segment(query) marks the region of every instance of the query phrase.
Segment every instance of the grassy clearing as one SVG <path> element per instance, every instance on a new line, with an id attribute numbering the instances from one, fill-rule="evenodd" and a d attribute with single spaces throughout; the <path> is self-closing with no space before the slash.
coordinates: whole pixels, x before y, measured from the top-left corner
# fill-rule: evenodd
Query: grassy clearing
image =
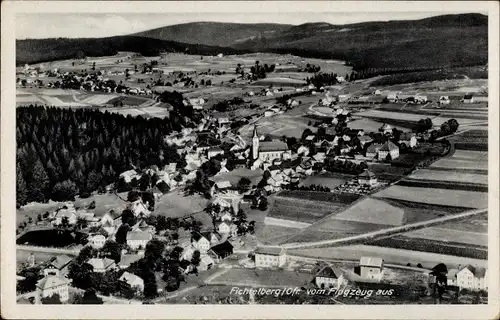
<path id="1" fill-rule="evenodd" d="M 271 225 L 265 225 L 256 232 L 256 236 L 259 240 L 265 244 L 269 244 L 274 245 L 278 244 L 282 241 L 292 236 L 297 233 L 300 229 L 281 226 Z"/>
<path id="2" fill-rule="evenodd" d="M 343 204 L 335 205 L 330 202 L 314 200 L 316 201 L 293 198 L 288 198 L 276 197 L 275 202 L 268 216 L 274 218 L 310 223 L 314 222 L 337 210 L 343 209 Z"/>
<path id="3" fill-rule="evenodd" d="M 448 206 L 452 206 L 466 208 L 483 208 L 487 207 L 488 194 L 484 192 L 476 192 L 459 190 L 455 190 L 431 188 L 421 188 L 394 185 L 373 195 L 374 197 L 404 200 L 414 202 L 424 203 Z"/>
<path id="4" fill-rule="evenodd" d="M 155 209 L 155 213 L 169 217 L 183 217 L 193 213 L 203 211 L 206 207 L 209 201 L 198 195 L 186 196 L 185 197 L 182 191 L 178 190 L 164 195 L 156 202 Z"/>

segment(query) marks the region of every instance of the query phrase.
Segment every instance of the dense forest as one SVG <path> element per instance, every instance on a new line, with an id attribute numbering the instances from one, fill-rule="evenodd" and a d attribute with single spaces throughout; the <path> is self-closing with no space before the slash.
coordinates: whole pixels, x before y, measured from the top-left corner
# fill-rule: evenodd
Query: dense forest
<path id="1" fill-rule="evenodd" d="M 200 55 L 234 54 L 248 52 L 248 50 L 241 50 L 229 48 L 194 44 L 190 44 L 133 36 L 116 36 L 118 37 L 96 38 L 84 38 L 74 39 L 64 38 L 36 39 L 16 40 L 16 64 L 19 65 L 58 60 L 84 58 L 88 56 L 98 57 L 99 56 L 110 56 L 115 55 L 120 51 L 136 52 L 145 56 L 156 56 L 163 52 L 176 52 Z"/>
<path id="2" fill-rule="evenodd" d="M 80 109 L 76 110 L 36 106 L 21 107 L 17 109 L 17 127 L 16 131 L 17 147 L 17 204 L 22 205 L 31 201 L 45 202 L 50 199 L 60 201 L 73 199 L 77 194 L 84 197 L 97 190 L 103 191 L 106 185 L 117 182 L 118 175 L 122 172 L 134 168 L 142 169 L 154 165 L 161 167 L 169 163 L 178 161 L 179 157 L 175 148 L 169 147 L 164 141 L 165 135 L 191 125 L 200 118 L 190 107 L 184 107 L 182 103 L 182 94 L 175 92 L 162 94 L 158 100 L 170 103 L 174 107 L 169 117 L 164 119 L 135 117 L 89 109 Z"/>

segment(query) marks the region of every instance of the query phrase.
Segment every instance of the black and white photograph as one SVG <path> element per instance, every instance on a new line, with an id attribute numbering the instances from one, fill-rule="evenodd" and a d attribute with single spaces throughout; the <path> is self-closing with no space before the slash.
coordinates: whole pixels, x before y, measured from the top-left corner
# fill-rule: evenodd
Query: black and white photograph
<path id="1" fill-rule="evenodd" d="M 411 2 L 394 12 L 392 2 L 350 3 L 351 11 L 326 1 L 313 2 L 319 9 L 306 10 L 308 1 L 274 2 L 194 2 L 178 9 L 168 1 L 141 5 L 137 2 L 101 2 L 89 2 L 87 11 L 66 2 L 41 2 L 31 9 L 11 10 L 12 58 L 2 65 L 2 83 L 11 82 L 9 106 L 2 100 L 2 137 L 2 199 L 11 198 L 2 207 L 2 256 L 10 254 L 9 272 L 2 271 L 2 285 L 10 284 L 9 302 L 16 311 L 54 309 L 64 318 L 63 305 L 98 305 L 142 309 L 180 305 L 294 306 L 309 305 L 356 307 L 361 306 L 449 307 L 466 306 L 498 307 L 498 263 L 498 203 L 498 119 L 492 119 L 492 109 L 498 111 L 498 34 L 494 34 L 496 59 L 491 61 L 492 21 L 498 26 L 498 3 L 485 1 L 472 5 L 459 1 L 432 8 L 432 2 Z M 245 314 L 225 314 L 221 317 L 239 318 Z M 5 167 L 4 157 L 10 157 L 12 166 Z M 492 62 L 497 73 L 492 82 Z"/>

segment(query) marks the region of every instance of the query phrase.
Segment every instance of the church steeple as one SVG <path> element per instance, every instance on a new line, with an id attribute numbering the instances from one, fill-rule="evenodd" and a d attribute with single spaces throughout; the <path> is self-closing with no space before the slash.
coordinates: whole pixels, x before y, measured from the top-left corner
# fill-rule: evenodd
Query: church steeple
<path id="1" fill-rule="evenodd" d="M 259 138 L 257 134 L 256 127 L 255 125 L 254 128 L 252 140 L 252 152 L 253 160 L 255 160 L 258 158 L 259 152 Z"/>

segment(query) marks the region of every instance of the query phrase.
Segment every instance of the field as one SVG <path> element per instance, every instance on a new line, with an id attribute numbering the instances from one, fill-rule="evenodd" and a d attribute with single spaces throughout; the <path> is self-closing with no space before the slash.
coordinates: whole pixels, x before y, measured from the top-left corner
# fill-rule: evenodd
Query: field
<path id="1" fill-rule="evenodd" d="M 469 182 L 486 185 L 488 184 L 488 176 L 484 175 L 471 173 L 457 172 L 443 171 L 435 169 L 430 170 L 426 169 L 419 169 L 412 174 L 408 176 L 411 179 L 419 179 L 431 181 L 443 181 L 452 183 L 454 182 L 465 183 Z"/>
<path id="2" fill-rule="evenodd" d="M 353 177 L 334 173 L 325 172 L 315 175 L 309 176 L 305 179 L 301 181 L 300 186 L 318 185 L 332 189 L 336 187 L 341 185 Z"/>
<path id="3" fill-rule="evenodd" d="M 274 218 L 310 223 L 314 222 L 337 210 L 343 209 L 344 205 L 342 204 L 336 204 L 324 201 L 313 201 L 295 198 L 283 197 L 276 196 L 274 204 L 268 216 Z"/>
<path id="4" fill-rule="evenodd" d="M 303 80 L 296 79 L 281 77 L 269 77 L 271 78 L 267 78 L 259 80 L 258 80 L 252 83 L 253 86 L 267 86 L 265 87 L 272 86 L 286 87 L 293 86 L 303 86 L 307 83 Z"/>
<path id="5" fill-rule="evenodd" d="M 431 188 L 423 188 L 400 186 L 394 185 L 373 195 L 374 197 L 395 199 L 439 205 L 460 207 L 465 208 L 483 208 L 487 207 L 488 194 L 484 192 L 478 192 L 458 190 L 441 189 Z"/>
<path id="6" fill-rule="evenodd" d="M 124 107 L 120 107 L 100 108 L 99 111 L 104 112 L 109 111 L 107 112 L 117 113 L 121 114 L 125 116 L 129 115 L 133 116 L 152 117 L 156 117 L 161 118 L 168 117 L 169 113 L 169 109 L 165 107 L 158 103 L 148 107 L 130 108 Z"/>
<path id="7" fill-rule="evenodd" d="M 293 137 L 300 138 L 305 129 L 311 129 L 313 132 L 317 129 L 307 124 L 312 120 L 305 117 L 296 117 L 288 116 L 284 114 L 276 115 L 270 117 L 264 117 L 257 121 L 256 125 L 259 135 L 269 135 L 280 138 L 284 135 L 288 137 Z M 252 135 L 254 124 L 250 125 L 247 125 L 241 128 L 239 132 L 244 139 L 250 139 Z"/>
<path id="8" fill-rule="evenodd" d="M 239 168 L 230 172 L 219 174 L 210 179 L 215 182 L 224 181 L 229 181 L 233 185 L 238 185 L 239 181 L 244 177 L 249 179 L 251 182 L 250 186 L 256 185 L 262 178 L 263 170 L 259 169 L 254 170 L 250 170 L 245 168 Z"/>
<path id="9" fill-rule="evenodd" d="M 467 231 L 450 229 L 448 228 L 443 228 L 439 226 L 430 227 L 413 231 L 402 234 L 403 236 L 411 238 L 424 239 L 447 242 L 452 242 L 481 246 L 487 247 L 488 243 L 488 234 Z"/>
<path id="10" fill-rule="evenodd" d="M 462 219 L 448 222 L 439 225 L 439 227 L 448 229 L 479 233 L 486 234 L 488 231 L 488 212 L 479 214 Z"/>
<path id="11" fill-rule="evenodd" d="M 455 147 L 456 149 L 476 151 L 488 151 L 488 130 L 470 130 L 460 134 L 456 135 L 447 139 L 455 143 Z"/>
<path id="12" fill-rule="evenodd" d="M 300 287 L 305 285 L 312 280 L 312 275 L 309 273 L 304 273 L 282 270 L 265 270 L 232 268 L 226 272 L 210 281 L 210 284 L 218 284 L 227 285 L 261 287 L 293 287 L 295 286 Z"/>
<path id="13" fill-rule="evenodd" d="M 436 240 L 411 237 L 407 237 L 403 235 L 397 235 L 392 237 L 376 240 L 369 243 L 370 245 L 384 247 L 383 249 L 392 248 L 424 252 L 427 253 L 433 253 L 478 259 L 487 259 L 487 249 L 474 244 L 466 244 L 455 241 L 443 241 L 442 239 Z"/>
<path id="14" fill-rule="evenodd" d="M 155 213 L 161 215 L 168 217 L 182 217 L 198 212 L 203 211 L 207 205 L 209 201 L 198 195 L 184 196 L 183 192 L 179 190 L 176 190 L 172 192 L 164 195 L 156 202 L 155 207 Z"/>
<path id="15" fill-rule="evenodd" d="M 281 226 L 274 225 L 270 225 L 266 224 L 261 228 L 256 231 L 256 236 L 262 243 L 272 245 L 276 245 L 280 243 L 298 232 L 300 229 Z"/>
<path id="16" fill-rule="evenodd" d="M 438 160 L 430 165 L 429 169 L 444 170 L 450 170 L 454 171 L 459 170 L 465 172 L 481 172 L 486 174 L 488 169 L 488 152 L 465 150 L 455 150 L 454 154 L 449 158 L 443 158 Z"/>

